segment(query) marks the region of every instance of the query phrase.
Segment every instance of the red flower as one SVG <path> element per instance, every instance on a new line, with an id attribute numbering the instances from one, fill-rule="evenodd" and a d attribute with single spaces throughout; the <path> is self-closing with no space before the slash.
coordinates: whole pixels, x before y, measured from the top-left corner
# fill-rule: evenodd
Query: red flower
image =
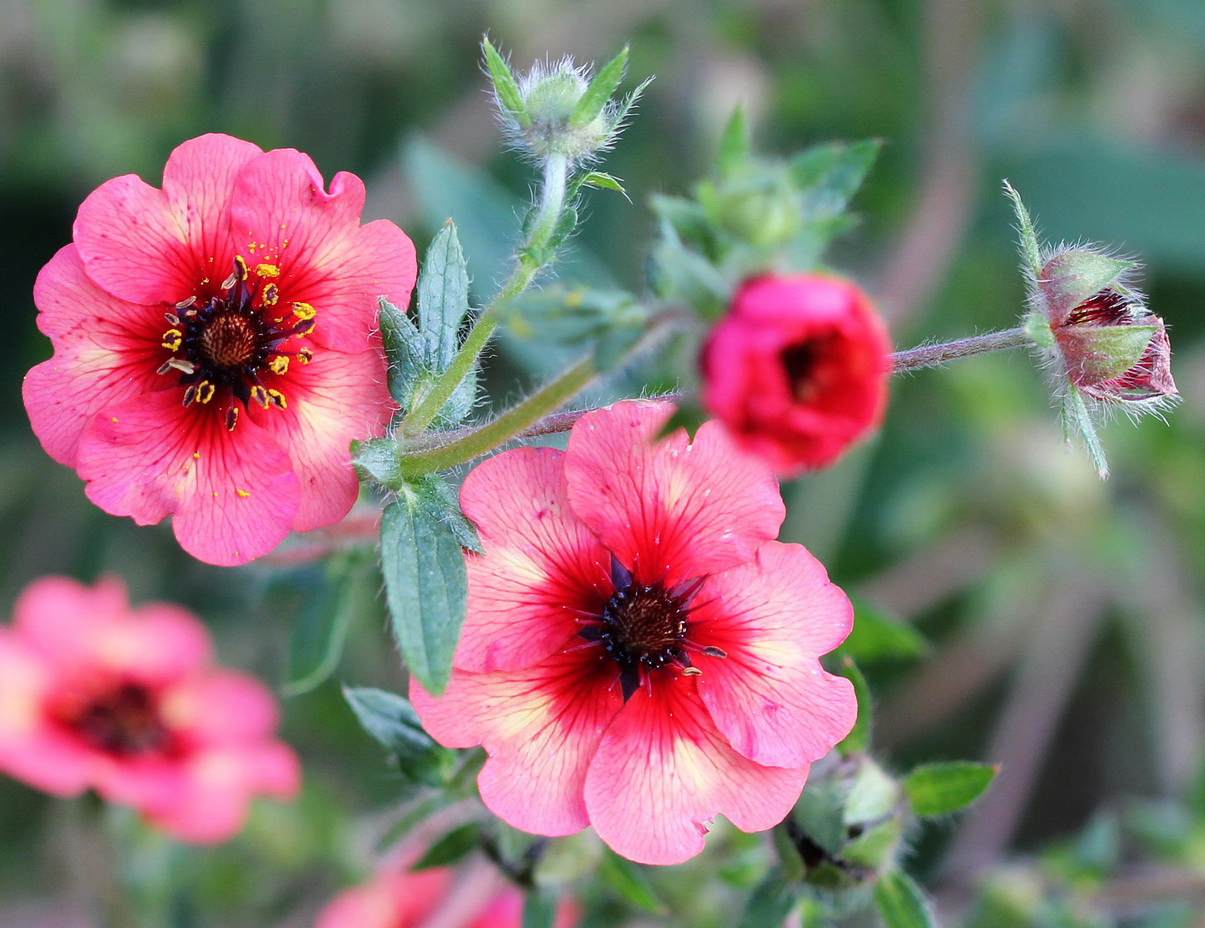
<path id="1" fill-rule="evenodd" d="M 293 150 L 262 151 L 253 144 L 222 135 L 207 135 L 181 144 L 167 161 L 161 190 L 130 174 L 104 183 L 83 202 L 74 226 L 74 243 L 60 250 L 39 275 L 34 292 L 40 329 L 52 339 L 55 355 L 29 372 L 22 391 L 33 428 L 49 455 L 78 471 L 92 500 L 105 511 L 151 525 L 171 514 L 179 543 L 200 560 L 226 565 L 243 563 L 271 550 L 291 530 L 303 531 L 337 522 L 349 511 L 358 491 L 348 449 L 351 439 L 382 435 L 392 410 L 375 322 L 378 295 L 405 306 L 417 272 L 413 246 L 399 228 L 383 220 L 360 226 L 365 187 L 356 176 L 340 172 L 327 193 L 311 159 Z"/>
<path id="2" fill-rule="evenodd" d="M 467 928 L 521 928 L 524 897 L 521 891 L 510 885 L 479 899 L 471 898 L 479 887 L 453 886 L 455 873 L 447 868 L 433 868 L 415 872 L 383 871 L 363 885 L 344 891 L 327 904 L 319 915 L 315 928 L 420 928 L 450 896 L 455 895 L 458 903 L 467 903 L 467 908 L 457 907 L 460 918 L 454 922 Z M 578 906 L 571 901 L 563 900 L 558 904 L 554 928 L 572 928 L 578 922 Z"/>
<path id="3" fill-rule="evenodd" d="M 254 678 L 211 666 L 209 634 L 193 615 L 171 604 L 154 604 L 131 610 L 122 583 L 108 578 L 91 589 L 66 578 L 50 577 L 33 582 L 16 601 L 13 626 L 0 629 L 0 769 L 42 790 L 65 797 L 92 788 L 109 801 L 135 806 L 153 823 L 182 841 L 207 843 L 225 840 L 240 829 L 252 794 L 263 793 L 287 799 L 299 789 L 299 768 L 292 750 L 273 738 L 278 712 L 269 691 Z"/>
<path id="4" fill-rule="evenodd" d="M 785 277 L 765 276 L 746 282 L 735 295 L 728 315 L 717 324 L 702 347 L 702 405 L 733 431 L 742 446 L 766 460 L 781 476 L 830 465 L 846 448 L 879 423 L 885 406 L 890 344 L 884 328 L 867 296 L 851 282 L 825 275 L 811 274 Z"/>
<path id="5" fill-rule="evenodd" d="M 490 756 L 477 781 L 486 806 L 513 826 L 542 835 L 569 835 L 591 824 L 611 848 L 634 861 L 663 864 L 683 861 L 702 850 L 707 822 L 721 813 L 746 832 L 769 828 L 781 821 L 799 797 L 810 765 L 850 731 L 857 709 L 851 684 L 822 670 L 817 659 L 844 640 L 853 622 L 851 604 L 804 547 L 773 542 L 785 511 L 774 478 L 760 461 L 739 451 L 720 425 L 704 423 L 692 444 L 681 430 L 654 443 L 673 408 L 663 404 L 623 403 L 583 416 L 573 428 L 566 451 L 524 448 L 493 456 L 470 473 L 460 494 L 464 511 L 477 525 L 486 554 L 468 556 L 468 609 L 448 689 L 437 699 L 412 682 L 411 698 L 430 734 L 449 747 L 483 745 Z"/>

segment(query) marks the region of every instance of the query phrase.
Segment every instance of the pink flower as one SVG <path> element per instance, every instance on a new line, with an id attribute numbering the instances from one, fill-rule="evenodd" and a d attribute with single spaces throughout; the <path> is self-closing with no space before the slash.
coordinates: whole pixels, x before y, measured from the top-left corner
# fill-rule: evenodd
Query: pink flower
<path id="1" fill-rule="evenodd" d="M 550 836 L 568 835 L 590 825 L 614 851 L 639 862 L 670 865 L 700 852 L 708 822 L 720 813 L 746 832 L 768 829 L 782 820 L 799 797 L 810 765 L 850 731 L 857 709 L 851 683 L 822 671 L 817 658 L 840 644 L 853 623 L 851 604 L 804 547 L 773 542 L 785 512 L 775 480 L 763 463 L 741 452 L 719 424 L 704 423 L 692 444 L 681 430 L 654 442 L 672 410 L 667 404 L 622 403 L 583 416 L 573 428 L 566 452 L 529 448 L 507 451 L 480 464 L 465 480 L 460 501 L 479 531 L 486 554 L 468 556 L 468 613 L 446 694 L 436 699 L 412 681 L 411 697 L 429 733 L 448 747 L 484 745 L 489 757 L 477 781 L 484 802 L 496 815 L 522 830 Z"/>
<path id="2" fill-rule="evenodd" d="M 714 327 L 703 347 L 700 361 L 703 375 L 702 400 L 704 407 L 733 431 L 742 446 L 766 460 L 782 476 L 829 465 L 852 444 L 881 421 L 887 398 L 886 385 L 891 347 L 885 330 L 868 297 L 853 283 L 823 274 L 764 276 L 746 282 L 735 294 L 728 314 Z"/>
<path id="3" fill-rule="evenodd" d="M 40 328 L 53 341 L 54 357 L 29 371 L 22 391 L 33 429 L 52 458 L 78 470 L 90 499 L 106 511 L 152 525 L 170 514 L 180 545 L 203 561 L 225 565 L 244 563 L 274 548 L 290 530 L 304 531 L 339 521 L 358 495 L 348 447 L 352 439 L 382 435 L 392 410 L 375 322 L 378 295 L 405 306 L 417 273 L 413 245 L 400 229 L 385 220 L 359 225 L 365 193 L 361 180 L 346 172 L 335 176 L 328 194 L 311 159 L 293 149 L 268 151 L 225 135 L 206 135 L 181 144 L 168 159 L 161 190 L 130 174 L 106 182 L 84 200 L 74 226 L 74 239 L 43 268 L 34 289 Z"/>
<path id="4" fill-rule="evenodd" d="M 339 894 L 319 914 L 315 928 L 419 928 L 453 892 L 454 871 L 446 868 L 434 868 L 417 872 L 383 871 L 364 884 Z M 465 928 L 521 928 L 524 896 L 516 887 L 508 886 L 487 899 L 483 905 L 473 906 L 467 920 L 456 921 Z M 578 908 L 573 901 L 562 899 L 557 908 L 555 928 L 572 928 L 578 921 Z"/>
<path id="5" fill-rule="evenodd" d="M 250 798 L 258 792 L 289 799 L 299 788 L 299 767 L 293 751 L 273 737 L 278 712 L 269 691 L 253 677 L 211 666 L 211 644 L 204 625 L 190 613 L 170 604 L 152 604 L 131 610 L 121 581 L 109 577 L 91 589 L 64 577 L 35 580 L 17 599 L 12 627 L 0 629 L 0 770 L 52 794 L 67 796 L 92 788 L 109 801 L 134 806 L 151 822 L 183 842 L 210 843 L 228 839 L 242 826 Z"/>

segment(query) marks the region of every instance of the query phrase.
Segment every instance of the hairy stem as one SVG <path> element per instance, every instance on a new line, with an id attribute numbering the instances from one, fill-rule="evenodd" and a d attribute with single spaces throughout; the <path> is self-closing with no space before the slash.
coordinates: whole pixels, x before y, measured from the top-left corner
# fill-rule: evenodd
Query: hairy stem
<path id="1" fill-rule="evenodd" d="M 935 345 L 925 345 L 893 353 L 890 357 L 892 373 L 901 373 L 940 365 L 948 361 L 990 352 L 1028 346 L 1032 344 L 1032 340 L 1020 326 L 1012 329 L 959 339 L 952 342 Z"/>
<path id="2" fill-rule="evenodd" d="M 548 263 L 550 256 L 545 251 L 565 210 L 565 199 L 568 175 L 568 165 L 562 156 L 554 156 L 546 160 L 538 210 L 525 242 L 518 251 L 517 263 L 511 275 L 495 297 L 484 309 L 449 366 L 434 383 L 430 390 L 402 421 L 398 431 L 404 436 L 416 436 L 425 431 L 478 360 L 497 326 L 501 310 L 527 289 L 538 272 Z"/>

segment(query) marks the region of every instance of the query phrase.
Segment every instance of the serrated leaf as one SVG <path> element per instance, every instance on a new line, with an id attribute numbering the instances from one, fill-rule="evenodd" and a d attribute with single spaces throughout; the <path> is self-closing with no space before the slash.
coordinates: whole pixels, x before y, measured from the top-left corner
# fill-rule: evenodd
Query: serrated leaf
<path id="1" fill-rule="evenodd" d="M 310 692 L 328 679 L 339 663 L 348 631 L 357 614 L 376 596 L 376 574 L 356 559 L 341 558 L 329 564 L 320 592 L 306 599 L 290 641 L 288 681 L 283 688 L 284 695 L 290 697 Z"/>
<path id="2" fill-rule="evenodd" d="M 400 489 L 406 480 L 401 467 L 402 450 L 395 440 L 387 438 L 356 440 L 351 443 L 351 452 L 353 464 L 359 478 L 363 482 L 370 480 L 390 489 Z"/>
<path id="3" fill-rule="evenodd" d="M 898 871 L 889 871 L 881 876 L 874 889 L 874 901 L 885 928 L 937 928 L 938 923 L 932 909 L 922 891 L 908 875 Z"/>
<path id="4" fill-rule="evenodd" d="M 639 866 L 611 851 L 606 850 L 599 868 L 599 876 L 626 901 L 632 905 L 652 914 L 664 915 L 668 913 L 668 906 L 657 895 L 644 873 Z"/>
<path id="5" fill-rule="evenodd" d="M 467 267 L 454 224 L 448 220 L 435 236 L 427 250 L 417 284 L 419 329 L 428 348 L 428 363 L 438 374 L 446 369 L 455 355 L 459 344 L 459 332 L 469 308 L 469 281 Z"/>
<path id="6" fill-rule="evenodd" d="M 435 742 L 423 729 L 416 712 L 405 697 L 378 689 L 366 687 L 343 687 L 344 697 L 363 729 L 393 756 L 400 772 L 413 782 L 434 786 L 442 784 L 454 758 L 452 753 Z"/>
<path id="7" fill-rule="evenodd" d="M 902 784 L 912 811 L 920 817 L 941 816 L 962 810 L 974 802 L 989 788 L 999 769 L 993 765 L 970 762 L 949 762 L 918 766 L 905 777 Z"/>
<path id="8" fill-rule="evenodd" d="M 530 125 L 530 117 L 527 113 L 511 69 L 492 44 L 488 37 L 483 37 L 482 46 L 486 66 L 499 102 L 524 128 Z"/>
<path id="9" fill-rule="evenodd" d="M 750 896 L 736 928 L 770 928 L 781 925 L 786 919 L 798 900 L 798 891 L 795 885 L 787 881 L 780 871 L 773 871 L 756 887 Z"/>
<path id="10" fill-rule="evenodd" d="M 462 512 L 456 490 L 447 481 L 437 474 L 427 474 L 412 481 L 413 490 L 420 495 L 427 510 L 446 526 L 460 545 L 478 554 L 484 553 L 476 527 Z"/>
<path id="11" fill-rule="evenodd" d="M 381 297 L 379 304 L 379 323 L 388 366 L 387 373 L 387 384 L 392 398 L 404 409 L 409 407 L 418 383 L 432 373 L 428 360 L 428 351 L 425 339 L 413 321 L 403 310 Z"/>
<path id="12" fill-rule="evenodd" d="M 578 101 L 569 119 L 570 128 L 580 128 L 586 126 L 599 116 L 622 80 L 629 55 L 629 49 L 626 45 L 620 52 L 597 72 Z"/>
<path id="13" fill-rule="evenodd" d="M 556 898 L 546 891 L 538 889 L 533 889 L 528 891 L 525 897 L 522 918 L 522 928 L 552 928 L 556 912 Z"/>
<path id="14" fill-rule="evenodd" d="M 435 842 L 410 869 L 414 871 L 456 864 L 477 847 L 479 830 L 476 822 L 471 822 L 454 829 Z"/>
<path id="15" fill-rule="evenodd" d="M 804 196 L 804 222 L 808 223 L 838 215 L 845 210 L 877 158 L 881 145 L 879 140 L 872 139 L 851 143 L 836 142 L 814 147 L 795 156 L 789 163 L 789 174 L 794 185 Z"/>
<path id="16" fill-rule="evenodd" d="M 850 680 L 853 684 L 857 702 L 857 715 L 855 723 L 851 731 L 835 748 L 843 755 L 867 752 L 869 744 L 873 709 L 870 692 L 865 678 L 853 660 L 847 657 L 843 662 L 840 674 Z"/>
<path id="17" fill-rule="evenodd" d="M 442 693 L 449 677 L 452 658 L 464 620 L 466 597 L 466 572 L 460 544 L 451 530 L 427 507 L 416 493 L 408 491 L 385 509 L 381 527 L 381 557 L 393 632 L 407 666 L 416 679 L 434 696 Z"/>

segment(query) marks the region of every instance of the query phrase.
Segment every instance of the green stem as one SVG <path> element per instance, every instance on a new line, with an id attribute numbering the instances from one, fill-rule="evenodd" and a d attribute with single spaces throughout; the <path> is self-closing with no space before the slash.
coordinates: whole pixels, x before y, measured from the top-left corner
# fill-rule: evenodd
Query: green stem
<path id="1" fill-rule="evenodd" d="M 429 473 L 458 465 L 480 456 L 525 432 L 535 423 L 547 416 L 581 390 L 598 372 L 592 357 L 588 357 L 578 362 L 527 399 L 481 427 L 459 432 L 459 437 L 425 449 L 403 453 L 400 462 L 404 472 L 410 474 Z"/>
<path id="2" fill-rule="evenodd" d="M 1016 328 L 970 337 L 936 345 L 925 345 L 894 353 L 890 356 L 892 373 L 901 373 L 940 365 L 948 361 L 984 353 L 1032 345 L 1032 339 L 1021 326 Z"/>
<path id="3" fill-rule="evenodd" d="M 400 424 L 399 431 L 403 437 L 418 436 L 426 430 L 476 363 L 498 325 L 501 310 L 528 288 L 536 275 L 548 262 L 549 256 L 544 253 L 564 211 L 569 167 L 563 156 L 552 156 L 545 161 L 540 203 L 526 242 L 519 250 L 517 263 L 510 277 L 494 298 L 484 309 L 449 366 L 432 385 L 430 390 L 414 407 Z"/>

